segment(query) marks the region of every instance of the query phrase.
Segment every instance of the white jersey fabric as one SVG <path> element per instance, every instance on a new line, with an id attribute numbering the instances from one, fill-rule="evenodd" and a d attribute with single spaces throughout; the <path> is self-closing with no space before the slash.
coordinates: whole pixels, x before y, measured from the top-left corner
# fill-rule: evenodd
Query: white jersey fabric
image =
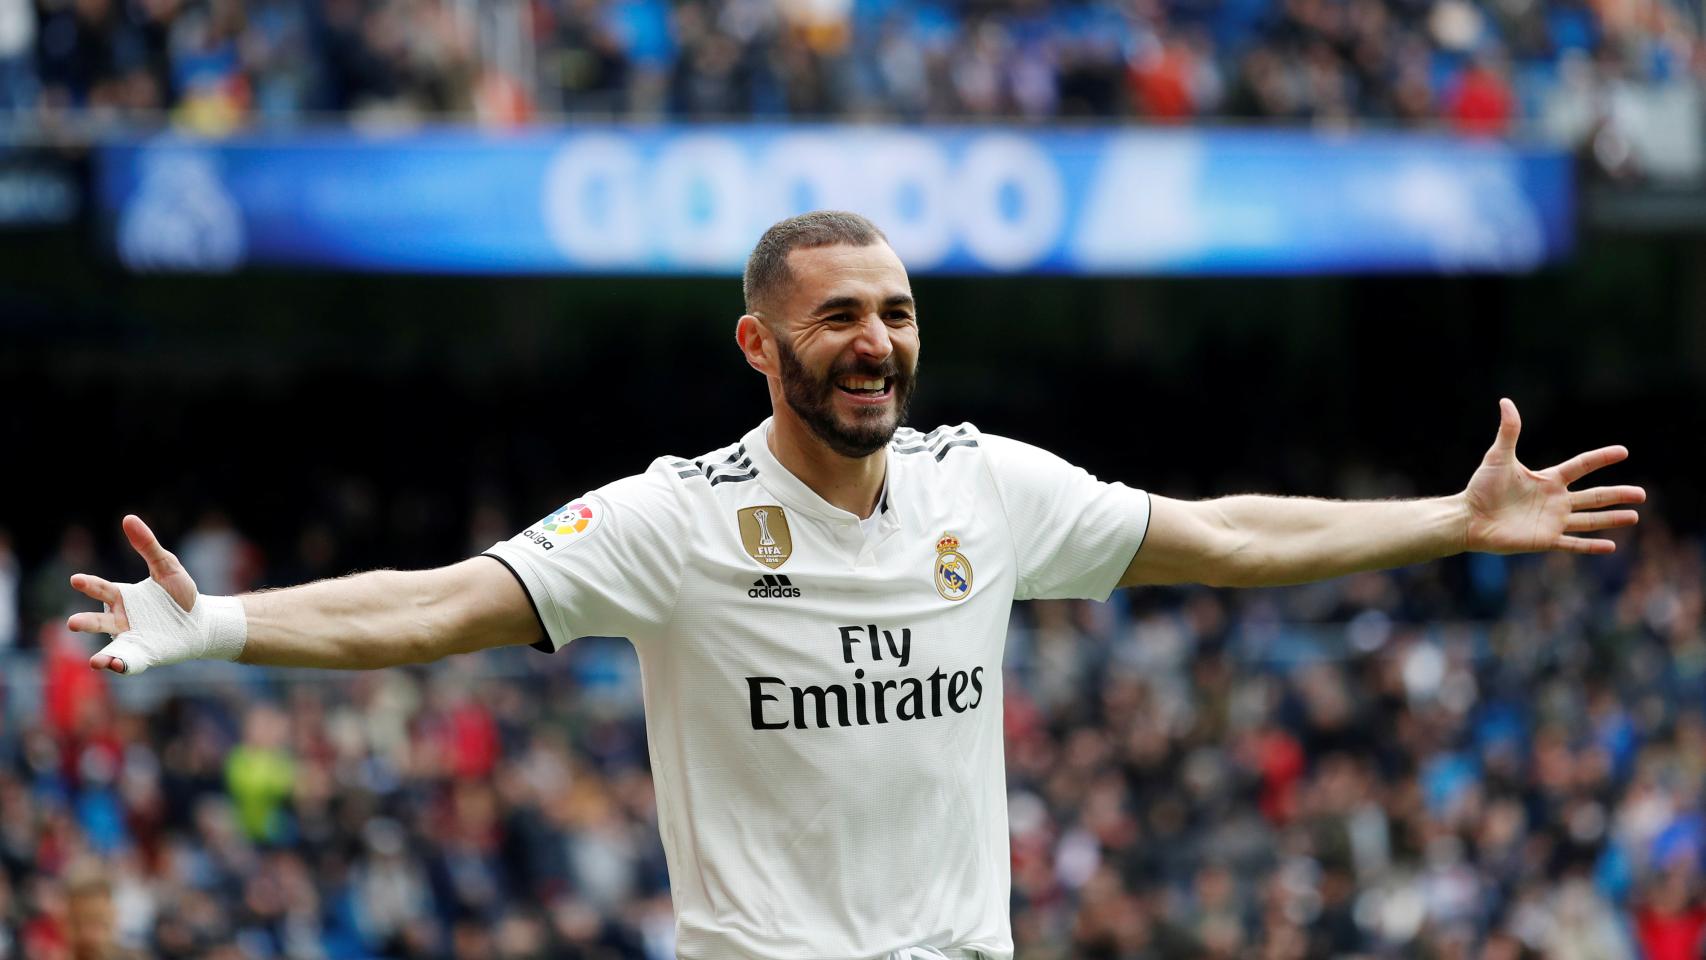
<path id="1" fill-rule="evenodd" d="M 887 448 L 886 504 L 869 538 L 857 517 L 826 502 L 780 465 L 767 446 L 768 420 L 737 443 L 694 460 L 660 458 L 643 474 L 616 481 L 568 504 L 487 553 L 513 570 L 536 606 L 551 651 L 582 635 L 627 636 L 639 653 L 651 763 L 678 927 L 677 956 L 694 960 L 864 960 L 919 946 L 1012 956 L 1001 665 L 1012 600 L 1051 597 L 1106 599 L 1146 535 L 1150 501 L 1142 491 L 1103 482 L 1041 449 L 962 425 L 924 433 L 902 428 Z"/>

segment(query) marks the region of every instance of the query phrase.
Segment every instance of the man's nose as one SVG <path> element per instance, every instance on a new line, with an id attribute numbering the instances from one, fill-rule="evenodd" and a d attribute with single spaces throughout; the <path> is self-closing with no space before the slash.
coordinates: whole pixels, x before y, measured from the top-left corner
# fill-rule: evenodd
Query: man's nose
<path id="1" fill-rule="evenodd" d="M 854 344 L 855 351 L 861 356 L 880 361 L 886 360 L 893 351 L 893 344 L 888 326 L 877 314 L 871 314 L 863 319 L 858 329 Z"/>

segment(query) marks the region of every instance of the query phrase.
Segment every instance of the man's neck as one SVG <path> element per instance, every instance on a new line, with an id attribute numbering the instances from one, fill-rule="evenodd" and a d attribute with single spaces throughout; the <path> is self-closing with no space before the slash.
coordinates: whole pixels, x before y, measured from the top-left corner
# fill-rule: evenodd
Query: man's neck
<path id="1" fill-rule="evenodd" d="M 825 501 L 862 519 L 870 517 L 877 509 L 886 474 L 887 447 L 863 458 L 847 458 L 830 449 L 809 430 L 791 411 L 784 408 L 776 411 L 768 439 L 768 447 L 781 465 Z"/>

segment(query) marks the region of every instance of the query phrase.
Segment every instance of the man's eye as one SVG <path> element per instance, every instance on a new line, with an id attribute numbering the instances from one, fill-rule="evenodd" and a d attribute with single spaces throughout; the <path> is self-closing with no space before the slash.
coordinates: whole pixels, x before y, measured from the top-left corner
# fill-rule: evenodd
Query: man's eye
<path id="1" fill-rule="evenodd" d="M 892 311 L 884 317 L 890 322 L 904 323 L 912 321 L 913 318 L 911 314 L 905 311 Z"/>

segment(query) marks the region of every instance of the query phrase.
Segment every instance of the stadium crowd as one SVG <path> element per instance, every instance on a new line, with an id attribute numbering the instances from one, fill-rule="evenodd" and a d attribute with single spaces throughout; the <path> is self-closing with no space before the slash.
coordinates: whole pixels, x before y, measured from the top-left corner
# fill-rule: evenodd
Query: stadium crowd
<path id="1" fill-rule="evenodd" d="M 1676 959 L 1700 957 L 1706 922 L 1706 648 L 1702 547 L 1650 515 L 1612 558 L 1478 556 L 1283 590 L 1148 589 L 1119 593 L 1110 603 L 1040 602 L 1018 606 L 1010 635 L 1006 708 L 1015 937 L 1025 960 L 1265 957 Z M 92 640 L 62 631 L 60 617 L 84 606 L 64 582 L 71 569 L 131 574 L 118 544 L 73 525 L 49 558 L 23 567 L 0 537 L 0 711 L 0 959 L 21 958 L 670 958 L 672 925 L 633 656 L 623 641 L 581 640 L 553 657 L 517 648 L 415 668 L 339 676 L 194 663 L 123 681 L 86 670 Z M 222 592 L 334 573 L 363 563 L 333 517 L 290 544 L 257 543 L 218 513 L 166 534 L 204 590 Z M 488 503 L 472 511 L 470 550 L 503 535 L 503 511 Z"/>
<path id="2" fill-rule="evenodd" d="M 520 123 L 542 114 L 686 119 L 749 118 L 965 119 L 1141 118 L 1153 123 L 1222 118 L 1318 123 L 1439 124 L 1498 134 L 1545 112 L 1590 112 L 1619 85 L 1699 84 L 1706 72 L 1699 8 L 1663 0 L 811 0 L 0 0 L 0 111 L 51 123 L 69 118 L 154 121 L 164 113 L 201 132 L 300 123 L 329 113 L 378 118 L 474 117 L 496 124 Z"/>

